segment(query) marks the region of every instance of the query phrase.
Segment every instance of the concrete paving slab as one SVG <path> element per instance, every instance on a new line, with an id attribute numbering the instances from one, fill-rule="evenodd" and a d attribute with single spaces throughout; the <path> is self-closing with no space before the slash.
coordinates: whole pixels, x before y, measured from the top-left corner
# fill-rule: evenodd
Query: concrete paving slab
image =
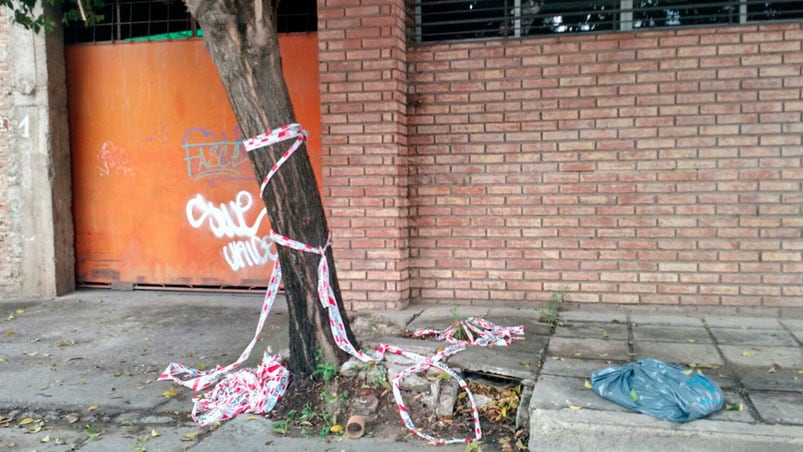
<path id="1" fill-rule="evenodd" d="M 408 324 L 408 329 L 411 331 L 421 328 L 442 330 L 447 327 L 459 319 L 470 317 L 484 317 L 490 309 L 486 307 L 466 306 L 451 307 L 441 306 L 428 306 Z"/>
<path id="2" fill-rule="evenodd" d="M 675 315 L 664 315 L 656 313 L 657 314 L 631 314 L 630 319 L 631 323 L 639 325 L 691 326 L 699 326 L 702 324 L 702 320 L 698 317 Z"/>
<path id="3" fill-rule="evenodd" d="M 702 325 L 696 326 L 669 326 L 640 324 L 632 328 L 634 341 L 664 342 L 683 343 L 711 344 L 712 341 L 707 331 Z"/>
<path id="4" fill-rule="evenodd" d="M 707 315 L 703 318 L 708 326 L 714 328 L 740 328 L 747 329 L 770 330 L 783 329 L 776 318 L 758 317 L 745 317 L 725 316 Z"/>
<path id="5" fill-rule="evenodd" d="M 162 426 L 155 428 L 160 436 L 152 437 L 151 430 L 155 427 L 119 427 L 108 429 L 102 429 L 100 440 L 92 442 L 86 440 L 79 450 L 83 452 L 135 451 L 144 449 L 149 452 L 170 452 L 187 450 L 196 445 L 197 441 L 188 439 L 199 437 L 200 429 L 196 426 Z"/>
<path id="6" fill-rule="evenodd" d="M 803 350 L 799 347 L 783 347 L 740 345 L 720 345 L 719 347 L 726 359 L 740 367 L 757 367 L 768 369 L 774 365 L 777 365 L 783 368 L 803 368 Z"/>
<path id="7" fill-rule="evenodd" d="M 626 412 L 628 409 L 607 400 L 599 396 L 593 391 L 584 387 L 585 378 L 550 376 L 552 375 L 542 375 L 534 386 L 533 393 L 530 403 L 530 410 L 543 409 L 557 410 L 566 408 L 577 409 L 590 409 L 605 412 Z M 601 412 L 599 416 L 605 416 Z"/>
<path id="8" fill-rule="evenodd" d="M 738 367 L 737 371 L 740 377 L 741 382 L 746 389 L 753 390 L 780 391 L 792 391 L 803 392 L 803 374 L 800 374 L 800 369 L 794 368 L 785 368 L 774 365 L 768 368 L 760 367 Z"/>
<path id="9" fill-rule="evenodd" d="M 554 336 L 558 337 L 591 338 L 605 340 L 627 340 L 629 336 L 628 328 L 626 324 L 617 323 L 591 322 L 572 322 L 566 321 L 555 327 Z"/>
<path id="10" fill-rule="evenodd" d="M 713 345 L 707 344 L 674 343 L 660 342 L 636 341 L 634 345 L 637 359 L 654 358 L 683 366 L 698 365 L 709 365 L 720 366 L 724 363 L 716 349 Z"/>
<path id="11" fill-rule="evenodd" d="M 779 451 L 797 451 L 803 449 L 803 436 L 798 426 L 782 426 L 754 425 L 738 422 L 711 420 L 706 419 L 678 425 L 655 419 L 645 415 L 629 413 L 620 413 L 602 417 L 598 411 L 565 409 L 561 410 L 537 409 L 532 412 L 530 421 L 531 429 L 529 449 L 533 451 L 592 451 L 675 452 L 679 450 L 686 452 L 737 451 L 764 452 L 768 450 Z"/>
<path id="12" fill-rule="evenodd" d="M 728 390 L 740 388 L 739 382 L 737 381 L 735 372 L 727 366 L 720 366 L 715 368 L 701 368 L 700 370 L 703 374 L 716 382 L 723 390 L 728 389 Z"/>
<path id="13" fill-rule="evenodd" d="M 578 358 L 596 359 L 625 361 L 630 359 L 629 350 L 625 341 L 608 340 L 553 337 L 550 340 L 547 352 L 547 357 L 556 356 L 567 358 L 571 357 Z"/>
<path id="14" fill-rule="evenodd" d="M 224 424 L 210 435 L 201 439 L 198 443 L 192 447 L 193 451 L 209 452 L 232 451 L 246 451 L 261 452 L 267 450 L 306 452 L 370 452 L 382 451 L 387 452 L 401 452 L 411 450 L 432 450 L 432 446 L 411 434 L 397 440 L 389 439 L 378 439 L 367 436 L 354 440 L 343 437 L 330 437 L 325 440 L 318 438 L 288 438 L 272 434 L 272 421 L 259 417 L 239 417 Z M 447 452 L 465 451 L 465 445 L 449 445 L 442 448 Z"/>
<path id="15" fill-rule="evenodd" d="M 626 363 L 623 361 L 599 360 L 587 359 L 567 358 L 559 357 L 561 358 L 547 356 L 541 371 L 541 375 L 547 375 L 569 377 L 573 377 L 590 378 L 592 372 L 607 368 L 620 366 Z"/>
<path id="16" fill-rule="evenodd" d="M 56 426 L 50 426 L 46 424 L 42 430 L 36 433 L 28 433 L 29 428 L 19 427 L 12 426 L 0 429 L 0 450 L 5 451 L 22 451 L 63 452 L 77 450 L 86 439 L 86 436 L 79 432 L 78 428 L 72 429 L 66 427 Z"/>
<path id="17" fill-rule="evenodd" d="M 723 390 L 725 402 L 721 410 L 708 416 L 706 419 L 712 420 L 725 421 L 752 423 L 756 422 L 747 407 L 745 398 L 736 391 L 728 390 Z M 736 410 L 730 410 L 726 407 L 735 405 L 737 403 L 740 409 Z"/>
<path id="18" fill-rule="evenodd" d="M 533 335 L 544 336 L 550 335 L 552 330 L 552 325 L 538 321 L 537 318 L 525 316 L 505 315 L 492 311 L 485 318 L 495 324 L 501 326 L 507 326 L 511 327 L 520 325 L 524 327 L 525 335 L 525 339 Z"/>
<path id="19" fill-rule="evenodd" d="M 408 309 L 401 311 L 377 311 L 359 312 L 349 316 L 350 320 L 350 326 L 355 336 L 361 339 L 380 336 L 399 335 L 403 332 L 414 317 L 420 314 L 421 310 L 414 310 Z"/>
<path id="20" fill-rule="evenodd" d="M 559 311 L 559 318 L 565 322 L 593 322 L 616 323 L 624 324 L 627 322 L 628 316 L 626 312 L 618 312 L 584 311 L 581 310 L 577 311 Z"/>
<path id="21" fill-rule="evenodd" d="M 785 318 L 780 320 L 783 325 L 790 331 L 797 340 L 799 344 L 803 344 L 803 319 L 787 319 Z"/>
<path id="22" fill-rule="evenodd" d="M 471 347 L 449 358 L 447 362 L 450 366 L 475 372 L 514 379 L 535 379 L 537 372 L 537 367 L 541 352 L 517 352 L 506 348 L 498 347 L 483 348 L 479 347 Z"/>
<path id="23" fill-rule="evenodd" d="M 803 393 L 791 392 L 777 392 L 751 391 L 749 397 L 761 417 L 766 422 L 773 424 L 791 424 L 803 426 Z M 800 429 L 801 435 L 803 438 L 803 429 Z"/>
<path id="24" fill-rule="evenodd" d="M 362 345 L 365 347 L 367 346 L 374 349 L 381 343 L 393 345 L 410 352 L 425 355 L 430 355 L 435 353 L 437 348 L 443 346 L 443 342 L 397 337 L 380 337 L 378 338 L 370 338 L 364 341 Z"/>
<path id="25" fill-rule="evenodd" d="M 793 336 L 788 332 L 784 330 L 768 330 L 748 329 L 718 328 L 711 327 L 710 331 L 716 339 L 718 344 L 725 345 L 748 345 L 771 346 L 794 347 L 798 346 Z"/>

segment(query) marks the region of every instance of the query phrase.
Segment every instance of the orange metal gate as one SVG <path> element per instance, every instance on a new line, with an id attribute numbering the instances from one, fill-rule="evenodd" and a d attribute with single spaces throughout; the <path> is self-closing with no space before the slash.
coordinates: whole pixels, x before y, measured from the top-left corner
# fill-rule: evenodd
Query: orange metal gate
<path id="1" fill-rule="evenodd" d="M 265 286 L 275 254 L 275 247 L 267 236 L 269 227 L 250 162 L 240 143 L 241 137 L 224 90 L 201 39 L 71 46 L 66 49 L 76 242 L 76 277 L 79 285 L 106 285 L 117 282 L 146 286 L 222 288 Z M 290 34 L 279 38 L 282 52 L 285 75 L 298 120 L 310 132 L 309 153 L 319 182 L 321 139 L 317 34 Z"/>

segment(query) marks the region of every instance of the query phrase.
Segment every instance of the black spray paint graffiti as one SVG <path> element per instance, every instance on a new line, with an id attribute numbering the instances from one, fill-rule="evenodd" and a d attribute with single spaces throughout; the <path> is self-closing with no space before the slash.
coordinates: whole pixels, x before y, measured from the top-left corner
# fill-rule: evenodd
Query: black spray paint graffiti
<path id="1" fill-rule="evenodd" d="M 224 176 L 235 177 L 239 176 L 238 167 L 249 159 L 242 145 L 242 138 L 237 127 L 230 138 L 225 132 L 221 132 L 219 140 L 216 134 L 205 129 L 197 127 L 187 130 L 182 139 L 182 146 L 185 151 L 185 159 L 188 175 L 193 181 L 212 176 Z"/>
<path id="2" fill-rule="evenodd" d="M 263 265 L 276 260 L 277 256 L 269 235 L 258 236 L 258 231 L 267 214 L 266 209 L 262 208 L 254 222 L 249 225 L 246 216 L 251 210 L 254 204 L 252 195 L 246 191 L 240 191 L 231 202 L 216 205 L 205 199 L 202 194 L 198 194 L 187 202 L 185 210 L 188 223 L 197 230 L 206 224 L 215 237 L 220 238 L 235 239 L 223 246 L 222 253 L 226 262 L 233 271 L 237 271 L 243 268 Z"/>

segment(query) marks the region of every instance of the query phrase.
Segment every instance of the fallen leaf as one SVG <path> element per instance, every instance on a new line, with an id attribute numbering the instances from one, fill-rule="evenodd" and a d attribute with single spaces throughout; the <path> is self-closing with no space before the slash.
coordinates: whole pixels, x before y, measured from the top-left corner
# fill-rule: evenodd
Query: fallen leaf
<path id="1" fill-rule="evenodd" d="M 23 419 L 17 424 L 20 426 L 31 424 L 36 421 L 33 418 L 27 417 Z"/>
<path id="2" fill-rule="evenodd" d="M 582 356 L 582 352 L 577 352 L 573 353 L 573 356 L 578 357 Z"/>
<path id="3" fill-rule="evenodd" d="M 331 426 L 329 430 L 332 433 L 339 433 L 343 431 L 343 426 L 339 424 L 338 424 Z"/>
<path id="4" fill-rule="evenodd" d="M 38 354 L 38 352 L 23 352 L 23 354 L 30 357 L 37 356 Z"/>
<path id="5" fill-rule="evenodd" d="M 741 354 L 745 357 L 750 357 L 754 356 L 756 352 L 748 350 L 749 351 L 745 351 Z"/>
<path id="6" fill-rule="evenodd" d="M 94 411 L 98 409 L 98 405 L 97 404 L 93 404 L 88 407 L 88 411 L 90 412 Z"/>
<path id="7" fill-rule="evenodd" d="M 22 314 L 26 311 L 23 309 L 16 309 L 16 314 Z"/>
<path id="8" fill-rule="evenodd" d="M 584 383 L 584 388 L 587 389 L 592 389 L 592 385 L 590 381 L 587 378 Z"/>
<path id="9" fill-rule="evenodd" d="M 608 330 L 603 330 L 602 335 L 602 337 L 607 338 L 609 337 L 609 335 L 607 331 Z"/>
<path id="10" fill-rule="evenodd" d="M 631 388 L 631 392 L 630 390 L 629 395 L 632 401 L 634 402 L 638 401 L 638 396 L 634 389 L 633 391 Z"/>
<path id="11" fill-rule="evenodd" d="M 607 353 L 601 353 L 597 355 L 601 358 L 605 358 L 608 357 L 609 354 Z"/>
<path id="12" fill-rule="evenodd" d="M 576 405 L 569 405 L 568 407 L 573 410 L 578 410 L 582 409 L 582 406 Z"/>
<path id="13" fill-rule="evenodd" d="M 201 432 L 192 432 L 184 435 L 180 440 L 183 441 L 196 441 L 198 436 Z"/>
<path id="14" fill-rule="evenodd" d="M 565 361 L 566 360 L 562 357 L 558 356 L 552 356 L 552 359 L 555 360 Z"/>
<path id="15" fill-rule="evenodd" d="M 5 332 L 5 334 L 7 337 L 10 337 L 16 334 L 14 331 L 9 331 Z"/>
<path id="16" fill-rule="evenodd" d="M 773 364 L 773 367 L 772 365 L 768 371 L 768 373 L 774 373 L 776 372 L 776 368 Z"/>
<path id="17" fill-rule="evenodd" d="M 79 421 L 80 420 L 80 416 L 76 413 L 72 413 L 70 414 L 65 415 L 65 419 L 69 424 L 73 424 Z"/>
<path id="18" fill-rule="evenodd" d="M 697 340 L 696 339 L 688 338 L 687 337 L 687 342 L 691 344 L 693 344 L 697 342 Z"/>
<path id="19" fill-rule="evenodd" d="M 731 411 L 742 411 L 743 407 L 741 403 L 737 402 L 735 403 L 726 403 L 725 408 L 726 410 Z"/>
<path id="20" fill-rule="evenodd" d="M 84 434 L 88 437 L 88 441 L 92 442 L 99 441 L 101 436 L 101 431 L 97 427 L 87 424 L 84 428 Z"/>
<path id="21" fill-rule="evenodd" d="M 170 398 L 176 396 L 178 393 L 176 389 L 174 388 L 170 388 L 163 392 L 163 396 L 166 398 Z"/>
<path id="22" fill-rule="evenodd" d="M 0 362 L 5 362 L 6 360 L 4 357 L 0 356 Z"/>
<path id="23" fill-rule="evenodd" d="M 151 437 L 159 437 L 160 435 L 160 433 L 154 428 L 153 427 L 150 433 Z"/>
<path id="24" fill-rule="evenodd" d="M 687 369 L 682 371 L 683 374 L 688 376 L 692 374 L 694 371 L 694 369 L 693 368 L 689 368 Z"/>
<path id="25" fill-rule="evenodd" d="M 66 340 L 58 343 L 58 346 L 61 347 L 65 347 L 75 345 L 75 341 L 73 340 Z"/>
<path id="26" fill-rule="evenodd" d="M 49 435 L 46 435 L 46 436 L 40 439 L 41 444 L 42 443 L 46 443 L 50 442 L 50 438 Z"/>
<path id="27" fill-rule="evenodd" d="M 37 421 L 37 423 L 35 424 L 27 430 L 27 433 L 37 433 L 43 429 L 44 423 L 43 421 Z"/>

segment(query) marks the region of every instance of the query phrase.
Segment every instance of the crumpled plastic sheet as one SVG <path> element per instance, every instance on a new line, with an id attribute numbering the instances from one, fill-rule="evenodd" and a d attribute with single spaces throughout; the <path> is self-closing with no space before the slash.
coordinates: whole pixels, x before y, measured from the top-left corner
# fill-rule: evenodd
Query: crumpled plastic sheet
<path id="1" fill-rule="evenodd" d="M 718 384 L 695 369 L 686 369 L 651 358 L 632 362 L 620 367 L 611 367 L 593 372 L 591 376 L 592 389 L 602 397 L 634 411 L 677 423 L 682 423 L 705 417 L 722 409 L 724 401 L 724 396 Z"/>

